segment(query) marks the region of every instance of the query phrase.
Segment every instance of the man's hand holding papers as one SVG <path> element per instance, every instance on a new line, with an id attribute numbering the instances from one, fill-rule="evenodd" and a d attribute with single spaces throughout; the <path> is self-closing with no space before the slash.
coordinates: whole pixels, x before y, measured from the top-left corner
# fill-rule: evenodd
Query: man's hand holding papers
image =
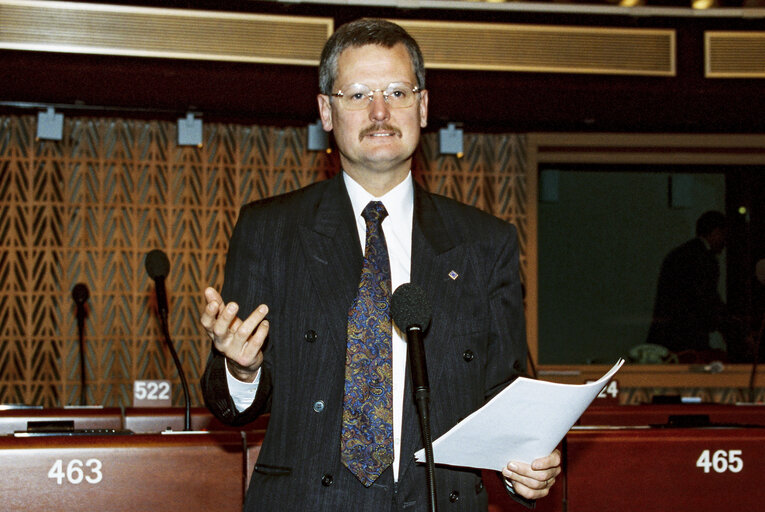
<path id="1" fill-rule="evenodd" d="M 435 463 L 500 471 L 512 484 L 515 491 L 524 496 L 532 499 L 545 495 L 559 473 L 561 454 L 555 448 L 585 410 L 623 364 L 625 360 L 621 359 L 604 375 L 596 381 L 579 385 L 560 384 L 521 377 L 517 379 L 480 409 L 476 411 L 432 443 Z M 424 462 L 424 449 L 415 453 L 415 459 L 419 462 Z"/>

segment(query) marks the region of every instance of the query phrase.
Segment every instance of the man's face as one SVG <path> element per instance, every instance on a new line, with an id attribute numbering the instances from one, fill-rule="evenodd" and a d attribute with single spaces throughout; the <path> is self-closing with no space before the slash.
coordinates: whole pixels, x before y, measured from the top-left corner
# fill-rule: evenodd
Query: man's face
<path id="1" fill-rule="evenodd" d="M 726 230 L 723 228 L 714 228 L 707 238 L 707 240 L 710 245 L 710 250 L 715 254 L 720 254 L 725 247 L 726 243 Z"/>
<path id="2" fill-rule="evenodd" d="M 411 159 L 419 140 L 420 129 L 426 126 L 427 112 L 427 91 L 421 91 L 411 107 L 391 109 L 385 101 L 381 93 L 377 92 L 367 107 L 361 110 L 346 110 L 337 98 L 319 94 L 318 101 L 323 127 L 327 131 L 333 130 L 344 170 L 364 186 L 371 180 L 375 183 L 400 183 L 410 170 Z M 349 48 L 340 53 L 333 92 L 344 90 L 352 84 L 365 84 L 371 89 L 385 89 L 390 83 L 401 82 L 417 84 L 409 54 L 402 43 L 390 48 L 374 45 Z"/>

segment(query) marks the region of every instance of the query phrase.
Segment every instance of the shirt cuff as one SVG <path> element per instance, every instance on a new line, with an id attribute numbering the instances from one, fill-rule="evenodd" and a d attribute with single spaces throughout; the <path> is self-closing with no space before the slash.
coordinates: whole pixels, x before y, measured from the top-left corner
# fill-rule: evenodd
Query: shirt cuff
<path id="1" fill-rule="evenodd" d="M 253 382 L 244 382 L 234 377 L 228 369 L 227 361 L 225 361 L 226 374 L 229 393 L 238 412 L 242 412 L 252 405 L 257 391 L 261 374 L 259 368 Z"/>

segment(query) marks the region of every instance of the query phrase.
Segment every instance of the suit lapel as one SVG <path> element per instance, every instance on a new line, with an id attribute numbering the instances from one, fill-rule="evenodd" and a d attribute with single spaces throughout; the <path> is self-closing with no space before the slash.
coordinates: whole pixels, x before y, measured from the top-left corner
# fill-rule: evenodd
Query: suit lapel
<path id="1" fill-rule="evenodd" d="M 432 198 L 428 193 L 416 186 L 412 243 L 412 256 L 411 281 L 423 289 L 431 304 L 432 310 L 446 312 L 456 307 L 456 289 L 454 280 L 448 276 L 451 270 L 456 270 L 460 274 L 460 267 L 454 264 L 465 264 L 464 247 L 454 241 L 451 232 L 446 229 L 447 223 L 436 208 Z M 401 462 L 399 478 L 402 479 L 413 460 L 413 453 L 422 446 L 421 432 L 418 413 L 412 395 L 411 371 L 408 360 L 403 413 Z M 438 347 L 446 333 L 431 323 L 424 340 L 428 378 L 432 390 L 440 378 L 449 378 L 445 374 L 447 362 L 444 357 L 439 357 Z"/>
<path id="2" fill-rule="evenodd" d="M 300 229 L 301 242 L 306 256 L 305 262 L 308 275 L 313 282 L 318 296 L 305 299 L 315 301 L 329 323 L 332 339 L 345 339 L 347 318 L 345 314 L 338 314 L 338 310 L 346 313 L 356 293 L 363 260 L 357 230 L 354 222 L 352 207 L 342 179 L 342 172 L 329 181 L 328 185 L 313 207 L 315 211 L 307 216 L 307 221 Z M 345 344 L 337 344 L 344 355 Z"/>

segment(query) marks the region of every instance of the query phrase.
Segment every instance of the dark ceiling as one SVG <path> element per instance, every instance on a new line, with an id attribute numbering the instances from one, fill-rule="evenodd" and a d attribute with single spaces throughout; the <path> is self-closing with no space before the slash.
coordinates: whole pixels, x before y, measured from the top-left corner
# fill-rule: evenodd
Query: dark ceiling
<path id="1" fill-rule="evenodd" d="M 487 4 L 466 9 L 447 9 L 442 7 L 409 9 L 319 2 L 254 2 L 230 1 L 156 2 L 123 2 L 127 3 L 171 7 L 334 17 L 336 26 L 361 16 L 519 23 L 672 28 L 677 29 L 677 75 L 672 77 L 636 77 L 582 74 L 428 70 L 428 86 L 431 96 L 430 129 L 440 128 L 448 121 L 461 122 L 468 131 L 528 132 L 533 131 L 569 131 L 765 133 L 765 105 L 762 79 L 708 79 L 703 74 L 703 34 L 705 30 L 762 30 L 762 19 L 744 16 L 636 15 L 579 11 L 500 10 Z M 309 67 L 86 55 L 0 50 L 0 113 L 56 104 L 63 111 L 75 111 L 82 115 L 164 118 L 173 119 L 190 110 L 200 113 L 205 120 L 284 125 L 305 124 L 316 120 L 316 70 Z"/>

